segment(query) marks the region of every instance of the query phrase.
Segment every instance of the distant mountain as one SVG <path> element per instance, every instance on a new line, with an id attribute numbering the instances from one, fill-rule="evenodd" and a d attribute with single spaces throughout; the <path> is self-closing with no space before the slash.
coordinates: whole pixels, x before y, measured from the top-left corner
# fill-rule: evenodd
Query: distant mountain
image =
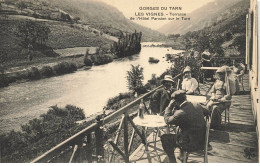
<path id="1" fill-rule="evenodd" d="M 106 4 L 106 3 L 90 0 L 45 0 L 45 1 L 69 14 L 70 16 L 75 17 L 79 17 L 81 22 L 89 25 L 94 28 L 115 36 L 119 36 L 121 32 L 119 31 L 126 32 L 134 32 L 135 30 L 143 33 L 143 39 L 146 41 L 157 40 L 161 40 L 166 39 L 164 35 L 158 32 L 142 26 L 135 23 L 129 20 L 118 10 L 116 8 Z"/>
<path id="2" fill-rule="evenodd" d="M 191 46 L 196 47 L 201 51 L 208 49 L 213 53 L 217 50 L 223 49 L 223 53 L 219 55 L 230 56 L 245 56 L 246 47 L 245 42 L 246 44 L 246 16 L 248 12 L 250 5 L 250 0 L 242 0 L 226 9 L 218 15 L 212 17 L 212 21 L 211 25 L 200 30 L 194 31 L 190 31 L 181 36 L 190 42 Z M 206 44 L 209 42 L 211 44 Z"/>
<path id="3" fill-rule="evenodd" d="M 177 20 L 172 21 L 158 29 L 159 32 L 166 34 L 184 34 L 190 31 L 196 31 L 202 29 L 211 25 L 219 19 L 221 19 L 216 16 L 218 16 L 225 12 L 225 10 L 237 3 L 241 1 L 242 0 L 215 0 L 212 2 L 210 2 L 198 9 L 192 12 L 187 14 L 187 17 L 189 17 L 192 19 L 189 21 L 175 21 Z"/>

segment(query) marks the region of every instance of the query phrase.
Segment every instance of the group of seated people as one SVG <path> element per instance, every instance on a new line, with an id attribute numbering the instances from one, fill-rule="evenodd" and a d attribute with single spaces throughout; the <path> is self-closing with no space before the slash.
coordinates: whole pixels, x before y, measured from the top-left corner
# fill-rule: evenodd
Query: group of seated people
<path id="1" fill-rule="evenodd" d="M 225 110 L 227 101 L 230 101 L 232 96 L 232 89 L 228 80 L 228 76 L 230 73 L 230 68 L 226 66 L 221 66 L 216 72 L 216 80 L 208 94 L 210 96 L 207 101 L 204 105 L 200 103 L 192 102 L 187 101 L 186 93 L 190 95 L 195 94 L 198 88 L 198 83 L 196 79 L 191 77 L 191 71 L 190 67 L 186 67 L 183 72 L 184 78 L 182 83 L 181 90 L 174 89 L 173 87 L 174 81 L 170 75 L 166 75 L 162 82 L 163 86 L 162 88 L 157 90 L 152 96 L 150 102 L 150 108 L 152 114 L 158 114 L 164 117 L 166 124 L 171 124 L 180 128 L 178 134 L 165 134 L 161 136 L 161 140 L 162 144 L 164 150 L 168 156 L 170 162 L 176 162 L 174 151 L 176 147 L 180 148 L 180 154 L 179 158 L 182 158 L 183 151 L 192 151 L 202 149 L 205 141 L 206 123 L 204 119 L 205 116 L 211 116 L 211 128 L 216 129 L 220 127 L 221 123 L 221 113 Z"/>

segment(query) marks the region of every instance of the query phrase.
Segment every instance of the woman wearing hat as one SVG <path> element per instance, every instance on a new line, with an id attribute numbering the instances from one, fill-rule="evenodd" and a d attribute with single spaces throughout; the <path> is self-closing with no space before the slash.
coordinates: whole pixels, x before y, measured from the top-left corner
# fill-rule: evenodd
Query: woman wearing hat
<path id="1" fill-rule="evenodd" d="M 165 75 L 164 79 L 162 81 L 163 87 L 155 91 L 151 98 L 150 103 L 150 107 L 152 115 L 153 114 L 157 114 L 164 115 L 164 111 L 165 109 L 168 105 L 171 99 L 171 95 L 174 91 L 173 86 L 174 80 L 173 82 L 172 76 L 168 75 Z"/>
<path id="2" fill-rule="evenodd" d="M 184 69 L 183 74 L 184 72 L 184 78 L 182 84 L 182 90 L 186 91 L 186 94 L 193 94 L 198 93 L 198 83 L 196 79 L 191 77 L 191 70 L 189 66 L 188 66 Z"/>
<path id="3" fill-rule="evenodd" d="M 221 115 L 224 110 L 225 110 L 226 106 L 225 102 L 228 101 L 230 101 L 232 97 L 233 87 L 230 86 L 230 83 L 228 77 L 231 73 L 231 71 L 229 67 L 227 66 L 223 66 L 216 71 L 216 75 L 217 79 L 210 90 L 208 94 L 211 96 L 208 102 L 207 106 L 210 111 L 211 109 L 212 115 L 211 128 L 219 128 L 221 124 Z"/>

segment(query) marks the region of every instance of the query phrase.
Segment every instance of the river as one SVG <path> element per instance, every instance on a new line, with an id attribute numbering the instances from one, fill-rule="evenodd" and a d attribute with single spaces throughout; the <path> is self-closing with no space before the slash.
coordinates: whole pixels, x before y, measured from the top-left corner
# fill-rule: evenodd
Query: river
<path id="1" fill-rule="evenodd" d="M 142 47 L 141 53 L 128 57 L 115 60 L 111 63 L 99 66 L 94 66 L 88 70 L 81 70 L 74 73 L 40 80 L 16 84 L 6 87 L 0 89 L 0 133 L 9 131 L 13 129 L 15 130 L 19 130 L 21 125 L 26 123 L 33 118 L 37 118 L 42 114 L 47 112 L 50 106 L 58 104 L 57 105 L 62 107 L 67 104 L 71 104 L 84 109 L 86 116 L 89 116 L 103 110 L 101 109 L 105 106 L 108 99 L 117 95 L 122 92 L 128 92 L 127 86 L 126 73 L 131 68 L 131 64 L 136 65 L 140 64 L 144 69 L 144 84 L 150 79 L 152 74 L 156 74 L 158 76 L 164 72 L 171 65 L 166 62 L 164 57 L 166 53 L 178 53 L 182 51 L 178 50 L 173 50 L 169 48 L 157 47 L 148 47 L 146 42 L 146 47 Z M 160 60 L 158 64 L 150 64 L 148 61 L 149 57 L 154 57 Z"/>

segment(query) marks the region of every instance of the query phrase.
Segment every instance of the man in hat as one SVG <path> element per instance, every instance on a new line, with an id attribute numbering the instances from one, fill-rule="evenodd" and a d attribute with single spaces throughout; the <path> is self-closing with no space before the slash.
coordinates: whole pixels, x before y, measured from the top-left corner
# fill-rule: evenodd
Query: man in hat
<path id="1" fill-rule="evenodd" d="M 164 115 L 164 111 L 165 109 L 168 105 L 171 99 L 171 95 L 173 92 L 174 91 L 173 86 L 174 82 L 172 78 L 173 77 L 169 75 L 165 75 L 164 79 L 162 81 L 163 87 L 155 91 L 151 98 L 150 103 L 150 105 L 151 113 L 154 114 Z"/>
<path id="2" fill-rule="evenodd" d="M 227 107 L 226 102 L 231 100 L 233 92 L 232 93 L 234 87 L 229 85 L 231 84 L 230 83 L 228 77 L 230 75 L 231 71 L 229 67 L 227 66 L 222 66 L 216 71 L 216 75 L 217 79 L 208 93 L 211 97 L 210 98 L 207 105 L 208 109 L 211 110 L 212 113 L 211 128 L 216 129 L 220 127 L 221 123 L 221 115 L 222 113 L 225 109 Z"/>
<path id="3" fill-rule="evenodd" d="M 181 152 L 179 158 L 182 156 L 184 150 L 190 152 L 197 150 L 203 149 L 203 146 L 205 141 L 206 123 L 204 119 L 204 115 L 208 115 L 209 111 L 197 103 L 191 103 L 186 100 L 186 92 L 182 90 L 176 90 L 172 95 L 172 99 L 165 111 L 164 119 L 167 124 L 172 124 L 176 126 L 179 126 L 180 132 L 175 134 L 165 134 L 161 136 L 161 140 L 163 148 L 169 158 L 169 162 L 177 162 L 174 154 L 175 147 L 179 147 Z"/>
<path id="4" fill-rule="evenodd" d="M 191 94 L 199 93 L 198 90 L 198 83 L 196 79 L 191 77 L 191 69 L 188 65 L 184 70 L 183 72 L 184 74 L 184 78 L 182 84 L 182 90 L 186 91 L 186 94 L 193 95 Z"/>

